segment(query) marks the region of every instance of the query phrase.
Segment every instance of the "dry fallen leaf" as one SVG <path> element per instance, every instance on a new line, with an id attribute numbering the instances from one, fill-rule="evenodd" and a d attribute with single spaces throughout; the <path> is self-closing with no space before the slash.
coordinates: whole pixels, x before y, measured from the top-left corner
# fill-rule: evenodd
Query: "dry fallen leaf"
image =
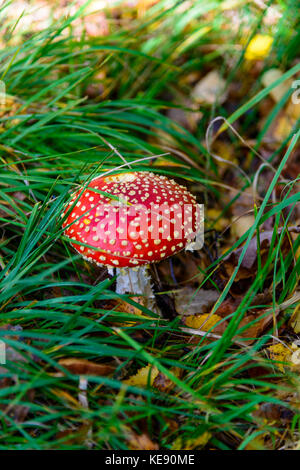
<path id="1" fill-rule="evenodd" d="M 281 424 L 285 425 L 290 422 L 294 415 L 293 411 L 286 407 L 277 403 L 262 403 L 258 408 L 252 415 L 258 417 L 268 422 Z"/>
<path id="2" fill-rule="evenodd" d="M 243 215 L 245 216 L 239 217 L 235 220 L 233 222 L 231 226 L 231 234 L 233 235 L 238 239 L 247 232 L 248 229 L 251 228 L 255 221 L 255 219 L 253 215 Z"/>
<path id="3" fill-rule="evenodd" d="M 60 360 L 59 359 L 59 364 L 70 372 L 74 374 L 80 375 L 84 375 L 103 376 L 111 374 L 115 370 L 111 365 L 101 364 L 95 363 L 88 360 L 77 358 L 65 358 Z"/>
<path id="4" fill-rule="evenodd" d="M 204 432 L 204 433 L 197 437 L 192 437 L 188 439 L 185 441 L 180 437 L 177 438 L 174 443 L 172 447 L 173 450 L 192 450 L 198 448 L 202 448 L 207 444 L 211 437 L 211 433 L 207 432 Z"/>
<path id="5" fill-rule="evenodd" d="M 291 132 L 295 127 L 300 116 L 300 106 L 293 99 L 289 99 L 285 107 L 279 112 L 277 116 L 270 125 L 266 135 L 266 139 L 275 142 L 281 142 L 289 136 Z M 264 125 L 265 121 L 262 119 L 260 127 Z M 293 175 L 291 179 L 295 178 Z"/>
<path id="6" fill-rule="evenodd" d="M 210 209 L 206 209 L 206 216 L 207 222 L 206 222 L 208 227 L 211 228 L 213 227 L 215 230 L 221 232 L 226 229 L 229 225 L 230 224 L 228 219 L 224 216 L 223 212 L 221 209 L 213 208 L 208 208 Z"/>
<path id="7" fill-rule="evenodd" d="M 184 318 L 184 322 L 186 326 L 196 329 L 200 329 L 203 331 L 207 331 L 211 330 L 213 328 L 213 333 L 214 332 L 220 334 L 220 329 L 224 332 L 224 326 L 220 325 L 219 324 L 219 328 L 214 328 L 213 327 L 220 321 L 223 319 L 218 315 L 214 314 L 213 315 L 209 314 L 202 314 L 200 315 L 191 315 Z"/>
<path id="8" fill-rule="evenodd" d="M 134 315 L 140 316 L 144 315 L 141 309 L 135 305 L 133 305 L 125 300 L 126 299 L 122 299 L 118 304 L 115 310 L 119 312 L 122 312 Z M 145 303 L 145 298 L 142 296 L 135 296 L 131 297 L 132 302 L 133 301 L 137 304 L 144 306 L 146 302 Z"/>
<path id="9" fill-rule="evenodd" d="M 261 60 L 268 56 L 269 53 L 273 43 L 273 37 L 269 35 L 256 34 L 251 40 L 247 47 L 245 54 L 245 58 L 248 60 Z"/>
<path id="10" fill-rule="evenodd" d="M 214 104 L 217 101 L 222 104 L 226 99 L 227 95 L 225 91 L 226 86 L 226 82 L 221 76 L 217 70 L 213 70 L 200 80 L 197 84 L 192 91 L 191 96 L 197 103 L 202 103 L 210 105 Z"/>
<path id="11" fill-rule="evenodd" d="M 257 266 L 258 249 L 257 248 L 257 238 L 256 236 L 252 238 L 249 244 L 235 279 L 236 284 L 239 280 L 252 278 L 256 274 Z M 243 246 L 235 250 L 229 255 L 224 258 L 221 271 L 224 273 L 226 278 L 229 278 L 238 264 L 240 256 L 244 248 Z M 261 262 L 263 266 L 267 258 L 273 234 L 273 231 L 267 231 L 260 233 L 260 248 Z M 288 237 L 285 237 L 281 245 L 282 249 L 288 251 L 290 248 Z"/>
<path id="12" fill-rule="evenodd" d="M 158 445 L 151 440 L 149 436 L 145 433 L 143 433 L 139 435 L 137 433 L 130 431 L 128 438 L 128 445 L 130 449 L 135 450 L 158 450 Z"/>
<path id="13" fill-rule="evenodd" d="M 273 319 L 273 314 L 264 315 L 264 310 L 262 309 L 259 314 L 258 312 L 254 313 L 248 312 L 246 316 L 242 320 L 239 325 L 239 328 L 247 327 L 243 331 L 236 336 L 236 338 L 243 338 L 247 340 L 242 342 L 245 344 L 252 344 L 263 332 L 272 321 Z"/>
<path id="14" fill-rule="evenodd" d="M 296 334 L 299 334 L 300 332 L 300 302 L 299 302 L 296 307 L 290 320 L 290 324 L 294 330 Z"/>
<path id="15" fill-rule="evenodd" d="M 292 353 L 290 348 L 281 343 L 277 343 L 277 344 L 272 345 L 267 348 L 266 349 L 269 354 L 270 359 L 276 361 L 276 365 L 283 373 L 287 365 L 283 364 L 285 363 L 289 364 L 291 356 Z"/>
<path id="16" fill-rule="evenodd" d="M 71 445 L 75 444 L 79 445 L 85 442 L 88 437 L 91 427 L 89 423 L 85 423 L 73 429 L 69 429 L 61 431 L 56 434 L 56 438 L 61 441 L 66 445 Z"/>
<path id="17" fill-rule="evenodd" d="M 162 392 L 167 392 L 171 390 L 175 385 L 166 375 L 162 373 L 154 366 L 148 365 L 138 370 L 136 374 L 127 379 L 123 381 L 124 384 L 133 386 L 137 386 L 146 387 L 148 384 L 156 388 Z M 180 368 L 171 368 L 171 371 L 174 376 L 179 377 L 181 372 Z"/>
<path id="18" fill-rule="evenodd" d="M 122 299 L 118 304 L 116 308 L 115 307 L 115 311 L 129 314 L 141 318 L 150 318 L 146 315 L 145 315 L 139 307 L 128 302 L 124 299 Z M 147 302 L 145 297 L 141 296 L 135 296 L 131 297 L 131 301 L 132 300 L 138 304 L 144 306 L 146 306 Z M 137 323 L 133 321 L 127 321 L 125 322 L 123 321 L 118 324 L 120 325 L 128 327 L 133 325 Z"/>
<path id="19" fill-rule="evenodd" d="M 266 433 L 263 434 L 255 437 L 246 445 L 245 450 L 247 451 L 251 451 L 251 450 L 255 451 L 262 450 L 267 450 L 267 448 L 265 444 L 265 436 L 268 434 Z"/>
<path id="20" fill-rule="evenodd" d="M 197 286 L 202 282 L 203 278 L 203 274 L 198 267 L 205 269 L 204 259 L 201 255 L 200 251 L 200 257 L 194 256 L 193 252 L 182 251 L 173 258 L 168 259 L 163 261 L 157 265 L 157 269 L 161 278 L 168 280 L 168 283 L 172 285 L 174 282 L 171 275 L 171 266 L 177 283 L 183 284 L 187 284 Z"/>
<path id="21" fill-rule="evenodd" d="M 293 103 L 293 100 L 289 100 L 287 105 L 279 114 L 277 120 L 275 120 L 275 124 L 272 128 L 273 130 L 272 134 L 273 138 L 277 141 L 281 141 L 288 137 L 300 117 L 300 108 L 299 104 Z M 270 129 L 271 131 L 271 126 Z"/>
<path id="22" fill-rule="evenodd" d="M 145 387 L 149 384 L 151 387 L 153 384 L 154 380 L 159 373 L 159 371 L 157 367 L 153 366 L 149 363 L 148 365 L 138 370 L 138 372 L 134 375 L 127 379 L 123 381 L 124 384 L 134 386 L 138 386 Z"/>
<path id="23" fill-rule="evenodd" d="M 153 386 L 162 392 L 169 392 L 175 385 L 166 375 L 160 372 L 159 372 L 157 376 L 155 378 L 153 382 Z M 171 369 L 172 374 L 177 377 L 180 377 L 181 371 L 181 369 L 175 367 Z"/>
<path id="24" fill-rule="evenodd" d="M 264 73 L 261 79 L 262 83 L 266 88 L 281 77 L 284 73 L 280 70 L 275 68 L 271 68 L 273 69 L 270 69 Z M 274 101 L 276 102 L 280 101 L 280 100 L 290 88 L 292 82 L 284 80 L 280 85 L 279 85 L 274 88 L 270 91 L 270 94 Z"/>
<path id="25" fill-rule="evenodd" d="M 186 98 L 181 99 L 179 95 L 178 100 L 178 104 L 182 106 L 182 108 L 171 108 L 167 110 L 167 116 L 175 122 L 192 132 L 196 131 L 198 123 L 203 116 L 202 112 L 199 111 L 197 103 L 193 103 L 191 100 Z"/>
<path id="26" fill-rule="evenodd" d="M 220 139 L 212 142 L 212 146 L 211 149 L 214 155 L 218 156 L 218 163 L 217 161 L 218 169 L 219 173 L 222 175 L 227 168 L 232 168 L 232 165 L 238 165 L 239 161 L 235 155 L 236 153 L 234 146 L 232 144 Z"/>
<path id="27" fill-rule="evenodd" d="M 175 292 L 175 308 L 179 315 L 183 315 L 198 314 L 209 311 L 218 298 L 220 296 L 216 290 L 208 290 L 200 289 L 196 290 L 190 287 L 186 287 Z"/>

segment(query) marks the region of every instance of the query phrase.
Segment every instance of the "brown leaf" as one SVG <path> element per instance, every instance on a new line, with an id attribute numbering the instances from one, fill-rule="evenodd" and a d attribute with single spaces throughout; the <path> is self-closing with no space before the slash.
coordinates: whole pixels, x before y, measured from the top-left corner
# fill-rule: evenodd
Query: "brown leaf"
<path id="1" fill-rule="evenodd" d="M 167 112 L 168 117 L 182 126 L 192 132 L 196 130 L 199 121 L 203 115 L 198 109 L 198 105 L 187 99 L 183 99 L 183 100 L 179 98 L 179 103 L 184 107 L 191 109 L 191 111 L 185 109 L 179 108 L 170 108 Z"/>
<path id="2" fill-rule="evenodd" d="M 217 70 L 213 70 L 200 80 L 197 84 L 192 91 L 191 96 L 197 103 L 203 103 L 209 105 L 213 105 L 217 101 L 222 104 L 226 99 L 227 95 L 225 91 L 226 83 L 224 79 L 221 76 Z"/>
<path id="3" fill-rule="evenodd" d="M 250 242 L 244 256 L 238 272 L 235 278 L 235 283 L 240 280 L 252 278 L 255 276 L 257 268 L 257 261 L 258 253 L 257 238 L 255 235 Z M 229 278 L 232 274 L 238 264 L 242 252 L 244 248 L 243 246 L 238 248 L 223 259 L 222 270 L 226 277 Z M 273 231 L 267 231 L 260 233 L 260 251 L 262 266 L 263 266 L 267 258 L 273 234 Z M 282 244 L 282 249 L 288 251 L 290 247 L 288 238 L 286 236 Z"/>
<path id="4" fill-rule="evenodd" d="M 110 365 L 104 364 L 100 364 L 83 359 L 77 358 L 66 358 L 59 360 L 59 364 L 65 368 L 70 372 L 74 374 L 81 375 L 106 376 L 110 374 L 114 371 L 114 367 Z"/>
<path id="5" fill-rule="evenodd" d="M 158 450 L 158 445 L 151 440 L 149 436 L 145 433 L 139 435 L 136 433 L 131 431 L 128 440 L 128 445 L 130 449 L 135 450 Z"/>
<path id="6" fill-rule="evenodd" d="M 182 251 L 182 252 L 173 257 L 168 260 L 163 261 L 157 265 L 157 269 L 159 273 L 159 277 L 166 280 L 169 284 L 173 284 L 174 280 L 172 279 L 170 267 L 170 261 L 172 264 L 173 272 L 176 279 L 177 283 L 188 283 L 191 285 L 196 286 L 200 284 L 203 278 L 203 274 L 199 271 L 199 267 L 206 269 L 203 260 L 195 257 L 192 252 L 188 252 Z"/>
<path id="7" fill-rule="evenodd" d="M 88 436 L 91 427 L 89 423 L 88 424 L 84 424 L 74 429 L 69 429 L 61 431 L 56 434 L 56 438 L 60 440 L 66 445 L 70 445 L 79 444 L 79 445 L 85 442 Z"/>
<path id="8" fill-rule="evenodd" d="M 286 425 L 291 421 L 294 415 L 294 412 L 288 408 L 282 405 L 275 403 L 264 403 L 259 406 L 258 410 L 254 411 L 253 415 L 257 417 L 261 418 L 269 422 Z"/>
<path id="9" fill-rule="evenodd" d="M 272 294 L 267 290 L 262 293 L 258 294 L 253 300 L 252 304 L 254 308 L 249 310 L 248 310 L 247 314 L 240 323 L 240 327 L 248 324 L 254 320 L 256 320 L 254 324 L 250 326 L 238 336 L 245 338 L 254 338 L 260 336 L 266 329 L 270 327 L 276 317 L 283 311 L 295 303 L 299 301 L 300 296 L 300 292 L 295 292 L 293 296 L 286 300 L 275 308 L 271 307 L 265 308 L 269 302 L 271 305 Z M 293 360 L 294 366 L 297 366 L 297 358 L 295 352 L 294 361 Z M 255 308 L 255 305 L 266 306 L 259 309 Z M 251 343 L 255 340 L 250 340 L 250 345 Z M 297 350 L 296 341 L 295 343 L 296 347 Z M 300 364 L 300 358 L 299 361 Z"/>
<path id="10" fill-rule="evenodd" d="M 159 372 L 157 376 L 155 378 L 153 382 L 153 386 L 162 392 L 169 392 L 175 385 L 166 375 L 160 372 Z M 180 375 L 181 370 L 178 368 L 172 368 L 171 370 L 172 374 L 176 376 L 177 377 L 181 376 Z"/>
<path id="11" fill-rule="evenodd" d="M 230 297 L 225 300 L 221 304 L 216 311 L 216 314 L 224 318 L 231 314 L 236 310 L 240 303 L 242 299 L 242 297 L 236 297 L 234 298 Z"/>
<path id="12" fill-rule="evenodd" d="M 259 318 L 257 312 L 254 314 L 250 312 L 243 318 L 239 325 L 239 329 L 240 328 L 244 327 L 252 322 L 255 322 L 248 326 L 243 332 L 238 334 L 235 338 L 248 338 L 248 341 L 243 341 L 244 344 L 252 344 L 255 340 L 257 338 L 262 334 L 265 329 L 273 319 L 273 315 L 271 314 L 264 316 L 263 313 L 264 312 L 262 309 L 262 314 Z"/>
<path id="13" fill-rule="evenodd" d="M 218 291 L 214 290 L 208 290 L 200 289 L 196 290 L 190 287 L 185 287 L 182 289 L 180 289 L 175 292 L 175 307 L 177 312 L 181 315 L 200 314 L 209 311 L 219 297 Z"/>
<path id="14" fill-rule="evenodd" d="M 144 315 L 141 309 L 135 305 L 130 304 L 130 303 L 125 300 L 121 300 L 118 304 L 115 310 L 119 312 L 122 312 L 134 315 L 140 316 Z M 144 297 L 142 296 L 135 296 L 130 298 L 132 300 L 138 304 L 145 306 L 146 302 Z"/>

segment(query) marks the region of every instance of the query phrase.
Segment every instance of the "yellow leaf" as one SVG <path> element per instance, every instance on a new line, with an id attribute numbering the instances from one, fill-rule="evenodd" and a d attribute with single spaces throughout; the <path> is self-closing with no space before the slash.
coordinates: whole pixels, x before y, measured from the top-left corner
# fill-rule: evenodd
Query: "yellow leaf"
<path id="1" fill-rule="evenodd" d="M 206 217 L 208 221 L 207 223 L 208 223 L 210 227 L 214 227 L 216 231 L 222 231 L 229 225 L 229 221 L 222 215 L 222 210 L 220 210 L 216 208 L 211 208 L 206 210 Z"/>
<path id="2" fill-rule="evenodd" d="M 187 317 L 186 316 L 185 323 L 188 327 L 196 329 L 200 329 L 203 331 L 208 331 L 216 325 L 221 319 L 222 318 L 218 315 L 214 314 L 213 315 L 207 314 L 203 314 L 199 315 L 191 315 Z"/>
<path id="3" fill-rule="evenodd" d="M 290 361 L 291 353 L 290 349 L 286 346 L 281 343 L 277 343 L 267 348 L 271 360 L 278 362 L 276 365 L 283 373 L 285 369 L 285 364 L 281 364 L 283 363 L 287 363 Z"/>
<path id="4" fill-rule="evenodd" d="M 253 37 L 248 46 L 245 53 L 245 58 L 248 60 L 259 60 L 263 59 L 268 55 L 271 48 L 273 42 L 273 38 L 271 36 L 267 35 L 258 34 Z"/>
<path id="5" fill-rule="evenodd" d="M 203 434 L 196 438 L 187 440 L 185 448 L 186 450 L 190 450 L 194 449 L 198 447 L 204 447 L 208 442 L 211 436 L 212 435 L 208 432 L 204 432 Z"/>
<path id="6" fill-rule="evenodd" d="M 296 334 L 300 333 L 300 303 L 296 306 L 290 321 L 290 323 Z"/>
<path id="7" fill-rule="evenodd" d="M 287 105 L 286 110 L 286 114 L 292 119 L 294 123 L 299 119 L 300 119 L 300 108 L 299 104 L 295 103 L 291 100 L 290 100 Z"/>
<path id="8" fill-rule="evenodd" d="M 281 141 L 288 137 L 293 128 L 300 117 L 300 107 L 298 104 L 294 104 L 291 99 L 290 101 L 281 113 L 279 114 L 273 134 L 274 138 L 278 141 Z"/>
<path id="9" fill-rule="evenodd" d="M 271 359 L 280 363 L 275 365 L 283 372 L 285 371 L 285 368 L 289 368 L 294 371 L 298 371 L 300 364 L 300 349 L 299 345 L 295 342 L 287 346 L 280 343 L 271 346 L 266 349 L 269 351 L 270 360 Z M 284 363 L 286 364 L 281 364 L 281 362 Z"/>
<path id="10" fill-rule="evenodd" d="M 235 151 L 233 145 L 229 143 L 220 140 L 213 142 L 213 146 L 212 148 L 214 153 L 219 157 L 218 162 L 218 167 L 227 169 L 225 168 L 231 167 L 232 162 L 235 166 L 239 164 L 238 160 L 235 155 Z"/>
<path id="11" fill-rule="evenodd" d="M 266 448 L 264 444 L 264 437 L 268 434 L 266 433 L 262 434 L 264 435 L 260 435 L 255 437 L 246 445 L 245 450 L 249 451 L 256 450 L 266 450 Z"/>
<path id="12" fill-rule="evenodd" d="M 205 432 L 199 436 L 194 438 L 188 439 L 184 442 L 182 438 L 183 437 L 178 437 L 174 442 L 172 448 L 174 450 L 190 450 L 201 447 L 204 447 L 208 442 L 211 437 L 211 435 L 209 432 Z"/>
<path id="13" fill-rule="evenodd" d="M 138 371 L 135 375 L 130 377 L 130 378 L 123 381 L 124 384 L 133 386 L 137 386 L 146 387 L 148 384 L 152 386 L 155 378 L 159 374 L 159 370 L 154 366 L 153 367 L 150 363 L 148 365 L 138 370 Z"/>
<path id="14" fill-rule="evenodd" d="M 279 119 L 278 118 L 277 124 L 274 130 L 273 136 L 278 142 L 283 140 L 288 137 L 294 125 L 294 121 L 288 115 L 284 114 L 283 113 Z"/>

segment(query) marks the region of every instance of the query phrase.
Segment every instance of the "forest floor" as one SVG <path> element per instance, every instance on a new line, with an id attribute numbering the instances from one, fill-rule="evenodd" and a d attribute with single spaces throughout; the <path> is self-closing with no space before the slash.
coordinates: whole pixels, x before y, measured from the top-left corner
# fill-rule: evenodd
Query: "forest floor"
<path id="1" fill-rule="evenodd" d="M 299 9 L 293 1 L 214 1 L 210 0 L 101 2 L 23 1 L 1 2 L 0 103 L 0 340 L 0 449 L 209 449 L 300 449 L 300 286 L 300 198 L 299 183 L 300 167 L 299 128 L 300 112 Z M 108 275 L 106 268 L 86 262 L 72 248 L 62 230 L 60 215 L 72 192 L 91 176 L 121 166 L 126 160 L 134 170 L 150 171 L 171 177 L 188 188 L 205 207 L 205 242 L 202 250 L 181 252 L 151 269 L 159 314 L 146 308 L 142 297 L 116 294 L 114 277 Z"/>

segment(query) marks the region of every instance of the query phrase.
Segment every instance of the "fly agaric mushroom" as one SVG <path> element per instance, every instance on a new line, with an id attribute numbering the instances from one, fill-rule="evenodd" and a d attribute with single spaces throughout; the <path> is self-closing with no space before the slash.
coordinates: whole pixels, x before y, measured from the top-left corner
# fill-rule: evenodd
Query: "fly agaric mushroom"
<path id="1" fill-rule="evenodd" d="M 164 176 L 144 171 L 132 171 L 113 175 L 102 175 L 95 178 L 84 188 L 79 189 L 72 197 L 65 210 L 63 216 L 68 214 L 63 224 L 66 235 L 75 249 L 87 260 L 108 267 L 111 273 L 111 268 L 117 268 L 117 293 L 126 293 L 143 294 L 149 299 L 153 296 L 150 277 L 147 273 L 147 266 L 151 263 L 163 260 L 184 249 L 189 249 L 201 225 L 199 206 L 196 202 L 195 197 L 182 186 Z"/>

